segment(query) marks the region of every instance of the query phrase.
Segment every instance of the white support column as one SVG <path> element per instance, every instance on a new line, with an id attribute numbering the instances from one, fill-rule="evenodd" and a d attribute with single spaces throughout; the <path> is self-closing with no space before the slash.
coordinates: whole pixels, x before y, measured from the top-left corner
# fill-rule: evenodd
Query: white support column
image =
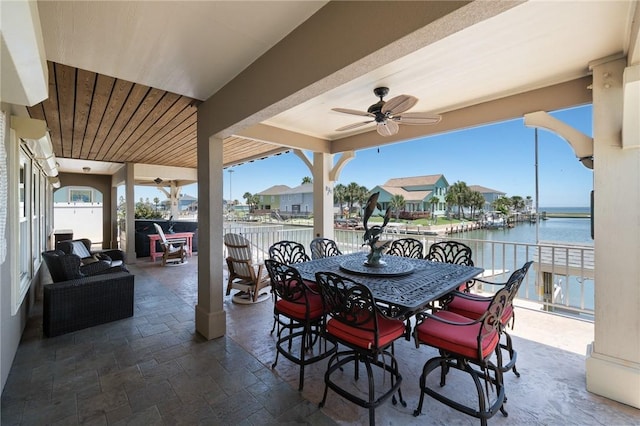
<path id="1" fill-rule="evenodd" d="M 333 166 L 333 154 L 314 153 L 313 164 L 313 189 L 314 211 L 314 237 L 323 237 L 333 239 L 334 233 L 333 207 L 334 203 L 333 194 L 333 190 L 334 182 L 330 180 L 330 173 Z"/>
<path id="2" fill-rule="evenodd" d="M 125 189 L 126 209 L 126 228 L 125 232 L 126 238 L 124 251 L 125 251 L 127 263 L 132 264 L 136 263 L 137 258 L 135 248 L 135 197 L 134 186 L 135 182 L 134 167 L 134 163 L 126 163 Z"/>
<path id="3" fill-rule="evenodd" d="M 627 108 L 638 110 L 638 105 L 623 104 L 623 74 L 626 64 L 624 58 L 592 64 L 593 79 L 594 184 L 595 300 L 595 340 L 588 348 L 586 364 L 586 383 L 589 391 L 640 409 L 640 265 L 640 193 L 640 135 L 637 126 L 630 125 L 624 132 L 625 141 L 621 141 L 623 117 Z"/>
<path id="4" fill-rule="evenodd" d="M 113 249 L 118 249 L 118 207 L 117 190 L 117 186 L 111 186 L 110 196 L 111 200 L 110 223 L 110 232 L 108 244 L 108 248 Z"/>
<path id="5" fill-rule="evenodd" d="M 181 187 L 176 185 L 176 181 L 172 181 L 170 185 L 170 192 L 171 214 L 175 219 L 179 219 L 179 202 Z"/>
<path id="6" fill-rule="evenodd" d="M 223 212 L 223 139 L 214 137 L 208 137 L 198 134 L 197 150 L 198 162 L 198 268 L 198 302 L 195 308 L 195 319 L 196 331 L 208 340 L 223 336 L 226 331 L 226 314 L 223 308 Z"/>

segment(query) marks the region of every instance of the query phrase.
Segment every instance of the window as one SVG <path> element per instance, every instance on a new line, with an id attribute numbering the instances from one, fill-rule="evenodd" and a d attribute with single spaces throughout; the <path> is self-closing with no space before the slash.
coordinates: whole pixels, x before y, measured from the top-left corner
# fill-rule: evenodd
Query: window
<path id="1" fill-rule="evenodd" d="M 92 191 L 88 189 L 69 189 L 69 201 L 73 203 L 92 203 Z"/>
<path id="2" fill-rule="evenodd" d="M 32 273 L 31 254 L 32 249 L 31 236 L 31 186 L 30 182 L 31 174 L 31 162 L 27 152 L 21 148 L 18 151 L 19 160 L 18 181 L 18 206 L 19 210 L 18 215 L 18 255 L 16 261 L 17 274 L 13 277 L 12 286 L 12 314 L 17 313 L 18 309 L 23 301 L 29 287 Z"/>
<path id="3" fill-rule="evenodd" d="M 26 156 L 20 151 L 20 159 L 19 182 L 19 192 L 18 190 L 20 219 L 21 220 L 26 217 L 26 205 L 25 194 L 26 170 Z"/>
<path id="4" fill-rule="evenodd" d="M 40 262 L 41 241 L 39 240 L 43 237 L 40 232 L 40 210 L 42 206 L 40 202 L 40 189 L 41 173 L 35 162 L 32 164 L 31 199 L 31 229 L 32 239 L 31 260 L 33 264 L 33 270 L 37 270 Z"/>

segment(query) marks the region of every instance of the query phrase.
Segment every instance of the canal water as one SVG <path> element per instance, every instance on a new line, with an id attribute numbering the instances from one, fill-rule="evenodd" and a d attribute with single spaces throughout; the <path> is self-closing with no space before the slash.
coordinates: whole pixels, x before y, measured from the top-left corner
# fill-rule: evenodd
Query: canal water
<path id="1" fill-rule="evenodd" d="M 542 244 L 550 243 L 572 245 L 593 246 L 593 240 L 591 236 L 591 222 L 589 218 L 550 218 L 537 223 L 521 223 L 512 228 L 475 230 L 451 235 L 451 237 L 463 240 L 479 240 L 512 243 L 527 243 L 534 244 L 538 242 Z M 558 274 L 553 276 L 555 295 L 555 303 L 563 304 L 576 309 L 594 310 L 594 283 L 592 279 L 567 276 Z M 506 264 L 480 265 L 486 269 L 492 267 L 510 270 L 520 266 L 527 260 L 532 260 L 533 253 L 525 253 L 524 246 L 518 246 L 515 253 L 506 255 Z M 530 285 L 521 289 L 519 297 L 538 301 L 542 301 L 541 288 Z M 491 250 L 491 244 L 473 245 L 475 259 L 485 259 L 486 264 L 491 256 L 487 252 Z M 535 265 L 528 275 L 536 274 Z M 528 283 L 536 282 L 534 277 L 529 277 Z"/>
<path id="2" fill-rule="evenodd" d="M 470 231 L 455 235 L 471 239 L 480 239 L 494 241 L 516 242 L 529 243 L 536 243 L 536 233 L 538 236 L 538 242 L 544 243 L 549 242 L 589 245 L 593 245 L 593 241 L 591 238 L 591 222 L 589 218 L 550 218 L 546 220 L 540 220 L 538 224 L 534 223 L 521 223 L 512 228 L 496 229 L 486 229 Z M 536 225 L 538 225 L 538 229 L 536 232 Z"/>

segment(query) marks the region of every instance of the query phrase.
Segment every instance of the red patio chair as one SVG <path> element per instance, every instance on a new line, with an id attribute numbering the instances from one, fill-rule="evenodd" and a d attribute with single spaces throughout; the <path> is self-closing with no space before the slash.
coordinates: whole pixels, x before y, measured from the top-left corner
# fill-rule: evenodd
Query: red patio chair
<path id="1" fill-rule="evenodd" d="M 333 340 L 349 349 L 336 352 L 329 360 L 325 377 L 325 388 L 320 407 L 325 405 L 329 388 L 353 403 L 368 409 L 370 425 L 375 425 L 375 408 L 379 406 L 391 396 L 393 405 L 397 403 L 395 395 L 396 390 L 402 406 L 406 406 L 400 388 L 402 378 L 398 370 L 398 364 L 394 355 L 394 342 L 405 335 L 405 326 L 402 320 L 388 318 L 379 311 L 370 290 L 365 286 L 345 277 L 329 272 L 317 272 L 316 278 L 325 308 L 330 318 L 326 324 L 326 332 Z M 344 380 L 343 367 L 354 362 L 355 380 L 359 380 L 359 364 L 363 363 L 367 372 L 368 386 L 368 393 L 365 399 L 360 392 Z M 373 367 L 380 368 L 384 374 L 388 373 L 390 377 L 381 383 L 389 387 L 377 397 L 373 375 Z"/>
<path id="2" fill-rule="evenodd" d="M 269 258 L 286 265 L 289 265 L 297 263 L 304 262 L 311 260 L 307 254 L 304 245 L 295 241 L 282 240 L 271 245 L 268 250 Z M 275 330 L 278 323 L 278 318 L 276 313 L 274 319 L 273 326 L 270 333 L 272 334 Z M 317 290 L 315 283 L 309 283 L 308 281 L 307 285 L 315 290 Z"/>
<path id="3" fill-rule="evenodd" d="M 509 290 L 503 287 L 494 296 L 485 312 L 480 318 L 473 320 L 450 311 L 441 310 L 433 313 L 424 312 L 416 315 L 417 323 L 413 333 L 417 348 L 421 343 L 439 349 L 440 355 L 430 359 L 425 363 L 419 382 L 421 392 L 418 406 L 414 413 L 414 417 L 421 414 L 425 394 L 461 412 L 480 419 L 482 426 L 486 426 L 488 418 L 492 417 L 499 409 L 506 418 L 507 414 L 503 405 L 506 400 L 502 372 L 502 361 L 500 347 L 500 319 L 509 299 Z M 477 393 L 478 407 L 466 405 L 460 401 L 464 396 L 458 399 L 444 395 L 431 387 L 428 382 L 428 375 L 440 366 L 440 387 L 444 387 L 446 375 L 450 368 L 456 369 L 469 374 L 473 381 Z M 495 389 L 495 395 L 492 399 L 488 388 Z M 494 353 L 496 357 L 496 364 L 491 359 Z"/>
<path id="4" fill-rule="evenodd" d="M 505 337 L 505 343 L 500 343 L 500 348 L 509 352 L 509 362 L 503 366 L 503 373 L 511 369 L 517 377 L 521 377 L 516 368 L 516 363 L 517 353 L 513 348 L 512 339 L 506 330 L 509 323 L 513 329 L 515 318 L 514 308 L 512 303 L 533 261 L 527 261 L 523 267 L 513 272 L 507 282 L 503 283 L 495 283 L 479 279 L 476 279 L 476 281 L 505 288 L 509 291 L 509 299 L 501 318 L 501 332 Z M 481 317 L 487 309 L 492 300 L 492 297 L 486 297 L 475 294 L 460 292 L 453 292 L 451 298 L 447 300 L 444 309 L 472 319 L 476 319 Z"/>
<path id="5" fill-rule="evenodd" d="M 319 294 L 309 289 L 295 268 L 267 258 L 265 264 L 271 280 L 271 285 L 276 298 L 274 305 L 274 315 L 279 321 L 276 359 L 272 365 L 275 369 L 280 353 L 292 362 L 300 366 L 299 379 L 299 390 L 303 390 L 304 380 L 304 369 L 306 365 L 316 362 L 330 355 L 336 351 L 337 347 L 335 343 L 327 341 L 322 332 L 325 320 L 322 300 Z M 294 343 L 298 343 L 298 349 L 292 350 Z M 290 331 L 283 335 L 286 330 Z"/>

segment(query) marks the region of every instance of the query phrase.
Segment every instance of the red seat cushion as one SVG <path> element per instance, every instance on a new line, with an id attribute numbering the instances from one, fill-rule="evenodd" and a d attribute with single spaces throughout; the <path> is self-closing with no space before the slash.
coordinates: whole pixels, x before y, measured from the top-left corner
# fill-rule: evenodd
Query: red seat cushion
<path id="1" fill-rule="evenodd" d="M 362 348 L 369 349 L 374 348 L 375 342 L 375 336 L 373 330 L 373 319 L 365 323 L 358 327 L 348 325 L 332 318 L 327 322 L 327 332 L 333 335 L 343 341 Z M 400 320 L 390 319 L 378 314 L 378 328 L 379 326 L 378 341 L 379 347 L 384 347 L 403 335 L 405 330 L 404 323 Z"/>
<path id="2" fill-rule="evenodd" d="M 319 293 L 319 287 L 317 283 L 313 281 L 304 280 L 304 282 L 308 288 L 312 290 L 317 293 Z"/>
<path id="3" fill-rule="evenodd" d="M 288 317 L 301 321 L 305 320 L 307 311 L 307 307 L 304 297 L 300 297 L 295 301 L 290 301 L 279 299 L 275 304 L 275 309 L 277 313 L 282 314 Z M 313 320 L 324 316 L 322 299 L 319 294 L 307 291 L 306 294 L 309 305 L 309 309 L 308 318 Z"/>
<path id="4" fill-rule="evenodd" d="M 426 318 L 421 324 L 416 327 L 418 340 L 423 343 L 445 351 L 461 355 L 469 359 L 478 359 L 478 337 L 482 323 L 460 326 L 448 324 L 431 318 Z M 483 359 L 489 356 L 494 350 L 499 341 L 499 334 L 497 328 L 483 339 L 482 346 L 482 355 Z M 470 319 L 455 313 L 447 311 L 437 311 L 434 316 L 453 322 L 462 323 L 469 323 Z"/>
<path id="5" fill-rule="evenodd" d="M 478 319 L 485 313 L 489 306 L 491 300 L 475 299 L 471 299 L 464 297 L 454 296 L 451 302 L 448 303 L 446 309 L 450 311 L 471 319 Z M 504 310 L 501 319 L 502 324 L 505 326 L 513 315 L 513 307 L 509 304 Z"/>

